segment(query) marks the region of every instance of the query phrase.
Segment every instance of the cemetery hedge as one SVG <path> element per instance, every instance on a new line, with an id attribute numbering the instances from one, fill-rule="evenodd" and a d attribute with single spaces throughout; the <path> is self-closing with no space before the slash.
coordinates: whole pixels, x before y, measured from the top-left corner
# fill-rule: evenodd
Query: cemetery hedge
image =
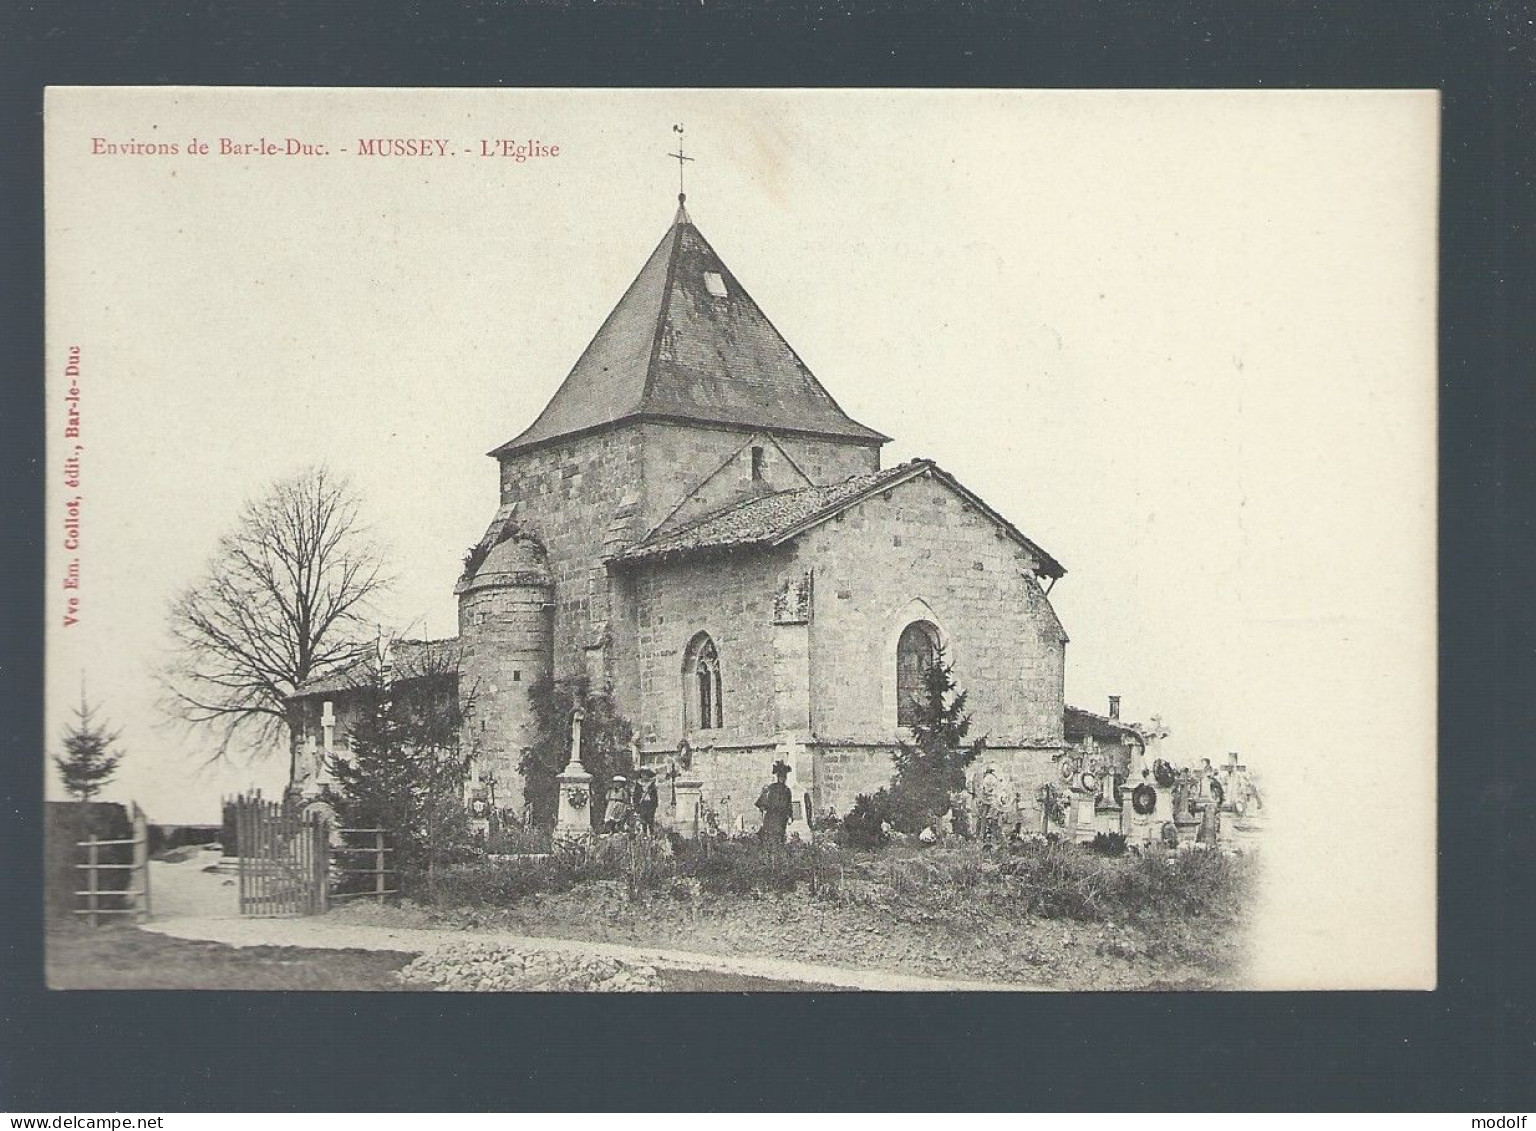
<path id="1" fill-rule="evenodd" d="M 977 906 L 1007 916 L 1094 923 L 1235 922 L 1251 898 L 1257 870 L 1257 857 L 1208 851 L 1106 855 L 1075 844 L 1033 841 L 1017 844 L 1007 851 L 983 851 L 972 843 L 938 847 L 893 846 L 877 853 L 824 848 L 793 842 L 782 847 L 765 845 L 752 838 L 653 839 L 615 835 L 559 848 L 547 854 L 439 867 L 430 886 L 418 887 L 420 903 L 441 908 L 511 906 L 539 895 L 566 892 L 596 881 L 617 881 L 630 899 L 681 898 L 724 906 L 734 899 L 795 892 L 812 899 L 855 903 L 894 900 L 942 914 L 964 915 Z"/>
<path id="2" fill-rule="evenodd" d="M 125 806 L 114 802 L 49 801 L 45 805 L 45 867 L 47 910 L 51 916 L 70 916 L 73 909 L 84 906 L 84 900 L 73 893 L 83 889 L 84 871 L 76 866 L 86 860 L 85 851 L 76 846 L 92 834 L 102 840 L 124 840 L 132 836 L 132 826 Z M 98 886 L 102 891 L 113 892 L 125 889 L 132 874 L 128 869 L 105 869 L 98 873 Z M 101 863 L 129 863 L 132 859 L 131 846 L 113 845 L 97 850 Z M 116 896 L 101 900 L 100 906 L 107 908 L 121 906 Z"/>

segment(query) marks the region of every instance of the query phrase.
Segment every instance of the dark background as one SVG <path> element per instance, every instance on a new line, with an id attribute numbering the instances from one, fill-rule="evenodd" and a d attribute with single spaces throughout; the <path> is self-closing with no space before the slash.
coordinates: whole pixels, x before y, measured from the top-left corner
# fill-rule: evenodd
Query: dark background
<path id="1" fill-rule="evenodd" d="M 1532 127 L 1536 5 L 1529 1 L 1223 2 L 876 3 L 458 3 L 8 3 L 0 4 L 0 263 L 5 394 L 0 402 L 0 579 L 0 735 L 0 898 L 0 1110 L 22 1111 L 439 1110 L 1061 1110 L 1529 1110 L 1536 1105 L 1532 980 L 1536 972 L 1535 591 L 1532 225 L 1536 222 Z M 1440 989 L 1434 993 L 744 997 L 49 993 L 42 989 L 41 847 L 42 699 L 42 89 L 46 84 L 172 84 L 348 86 L 1436 87 L 1443 91 L 1441 296 L 1440 699 Z"/>

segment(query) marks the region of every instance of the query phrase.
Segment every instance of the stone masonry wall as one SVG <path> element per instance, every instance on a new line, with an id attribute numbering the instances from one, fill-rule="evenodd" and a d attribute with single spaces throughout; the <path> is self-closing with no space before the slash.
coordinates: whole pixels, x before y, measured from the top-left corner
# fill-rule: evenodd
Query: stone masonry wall
<path id="1" fill-rule="evenodd" d="M 891 749 L 902 734 L 895 724 L 895 647 L 902 627 L 918 618 L 937 624 L 973 714 L 973 734 L 988 736 L 991 753 L 1032 806 L 1034 789 L 1053 777 L 1052 755 L 1060 749 L 1065 635 L 1041 589 L 1029 554 L 935 478 L 915 479 L 865 501 L 778 551 L 749 551 L 606 571 L 603 557 L 661 521 L 682 498 L 752 437 L 748 432 L 645 423 L 505 459 L 502 470 L 502 501 L 518 503 L 516 523 L 544 541 L 555 582 L 554 673 L 562 677 L 584 670 L 586 647 L 605 623 L 611 640 L 608 662 L 618 708 L 635 724 L 642 747 L 651 752 L 675 749 L 684 732 L 682 661 L 687 644 L 700 630 L 710 633 L 721 658 L 723 726 L 688 735 L 708 806 L 757 820 L 752 803 L 768 776 L 785 710 L 786 644 L 773 622 L 773 595 L 781 583 L 810 569 L 814 578 L 813 618 L 805 632 L 810 685 L 809 758 L 815 766 L 817 804 L 845 812 L 855 796 L 889 782 Z M 878 467 L 877 448 L 779 437 L 813 481 L 831 482 Z"/>
<path id="2" fill-rule="evenodd" d="M 509 586 L 471 590 L 461 599 L 459 612 L 461 649 L 459 695 L 466 713 L 462 748 L 473 753 L 479 772 L 493 771 L 498 782 L 497 804 L 521 814 L 524 800 L 523 780 L 518 768 L 523 748 L 533 744 L 538 734 L 528 689 L 550 670 L 550 619 L 544 586 Z"/>
<path id="3" fill-rule="evenodd" d="M 642 565 L 626 572 L 635 615 L 634 656 L 635 679 L 619 685 L 620 707 L 634 723 L 643 743 L 674 749 L 685 735 L 695 749 L 705 744 L 772 745 L 775 737 L 772 601 L 780 573 L 789 567 L 790 554 L 744 553 L 692 559 L 661 565 Z M 719 653 L 722 697 L 722 728 L 685 734 L 682 667 L 687 644 L 701 631 L 709 634 Z"/>
<path id="4" fill-rule="evenodd" d="M 802 626 L 774 626 L 771 597 L 780 584 L 809 568 L 815 576 L 811 623 L 803 628 L 809 647 L 810 748 L 816 805 L 845 813 L 856 795 L 890 784 L 894 743 L 908 735 L 895 726 L 895 646 L 902 627 L 917 618 L 938 624 L 973 714 L 973 735 L 989 737 L 987 756 L 1013 783 L 1030 810 L 1039 785 L 1055 779 L 1052 758 L 1061 748 L 1064 635 L 1034 576 L 1029 555 L 935 480 L 923 479 L 870 499 L 779 551 L 749 551 L 638 567 L 627 573 L 626 601 L 634 611 L 635 636 L 622 651 L 634 655 L 635 676 L 622 698 L 647 750 L 670 751 L 683 736 L 683 654 L 696 632 L 708 631 L 721 656 L 723 728 L 690 734 L 695 774 L 705 781 L 705 804 L 740 816 L 766 782 L 780 732 L 803 729 L 785 724 L 796 700 L 793 688 L 782 687 Z"/>
<path id="5" fill-rule="evenodd" d="M 894 774 L 892 759 L 893 746 L 829 745 L 817 747 L 815 754 L 815 803 L 818 813 L 830 806 L 840 815 L 846 815 L 859 794 L 872 793 L 891 784 Z M 975 778 L 989 763 L 1014 785 L 1028 832 L 1039 830 L 1038 789 L 1047 782 L 1059 782 L 1054 747 L 989 747 L 983 757 L 972 765 L 969 776 Z"/>
<path id="6" fill-rule="evenodd" d="M 748 499 L 808 486 L 808 480 L 795 463 L 771 437 L 760 434 L 745 439 L 744 444 L 667 514 L 656 530 L 671 532 Z M 754 479 L 754 449 L 762 453 Z"/>
<path id="7" fill-rule="evenodd" d="M 558 677 L 585 671 L 584 651 L 605 623 L 617 637 L 619 609 L 612 608 L 604 558 L 654 528 L 694 489 L 751 438 L 753 432 L 650 422 L 628 425 L 501 459 L 500 503 L 517 503 L 516 524 L 544 542 L 555 584 L 554 666 Z M 832 482 L 879 468 L 878 447 L 779 435 L 779 442 L 814 483 Z"/>
<path id="8" fill-rule="evenodd" d="M 895 683 L 896 643 L 902 629 L 914 620 L 928 620 L 938 626 L 958 686 L 968 692 L 974 735 L 985 735 L 997 747 L 1060 747 L 1062 739 L 1065 634 L 1034 576 L 1031 556 L 940 482 L 924 476 L 855 505 L 842 516 L 808 532 L 794 543 L 798 561 L 815 574 L 815 610 L 811 629 L 812 729 L 822 742 L 889 743 L 901 735 L 896 725 Z"/>
<path id="9" fill-rule="evenodd" d="M 501 503 L 517 503 L 516 526 L 537 536 L 544 545 L 554 582 L 554 674 L 566 678 L 584 670 L 584 650 L 610 616 L 607 576 L 602 562 L 609 545 L 623 544 L 640 535 L 637 518 L 642 491 L 640 430 L 633 425 L 501 459 Z"/>
<path id="10" fill-rule="evenodd" d="M 786 630 L 772 624 L 773 595 L 792 558 L 787 552 L 734 554 L 633 568 L 620 575 L 620 604 L 634 612 L 622 618 L 626 635 L 615 635 L 616 652 L 622 658 L 614 692 L 619 709 L 634 722 L 642 751 L 669 755 L 686 736 L 693 753 L 689 775 L 703 781 L 702 802 L 732 829 L 744 814 L 748 830 L 757 827 L 760 816 L 752 803 L 771 778 L 770 768 L 776 756 L 777 726 L 775 634 Z M 685 730 L 683 660 L 689 642 L 701 631 L 710 634 L 720 657 L 723 726 L 705 730 Z"/>
<path id="11" fill-rule="evenodd" d="M 662 522 L 681 501 L 753 437 L 753 431 L 651 423 L 644 424 L 644 467 L 646 484 L 643 525 L 647 531 Z M 820 486 L 838 481 L 879 468 L 879 447 L 775 433 L 775 438 L 809 479 Z"/>
<path id="12" fill-rule="evenodd" d="M 764 786 L 772 781 L 771 768 L 776 756 L 776 748 L 771 745 L 740 747 L 707 746 L 695 751 L 693 771 L 704 783 L 702 800 L 706 810 L 714 810 L 722 828 L 729 832 L 742 828 L 752 832 L 761 825 L 761 814 L 755 807 L 755 802 Z M 801 792 L 797 790 L 795 796 L 798 801 Z"/>

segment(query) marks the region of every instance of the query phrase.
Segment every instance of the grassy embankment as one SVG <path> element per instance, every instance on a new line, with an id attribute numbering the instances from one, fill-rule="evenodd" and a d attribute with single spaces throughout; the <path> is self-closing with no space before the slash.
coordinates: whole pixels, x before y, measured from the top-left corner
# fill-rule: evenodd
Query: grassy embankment
<path id="1" fill-rule="evenodd" d="M 439 869 L 429 890 L 418 886 L 415 903 L 399 909 L 355 907 L 347 914 L 400 924 L 489 929 L 916 973 L 1072 989 L 1137 989 L 1236 985 L 1246 962 L 1246 911 L 1253 898 L 1258 858 L 1204 851 L 1107 857 L 1078 845 L 1026 843 L 1007 851 L 982 851 L 972 844 L 927 848 L 897 844 L 880 851 L 766 849 L 749 839 L 689 843 L 616 837 L 544 856 Z"/>

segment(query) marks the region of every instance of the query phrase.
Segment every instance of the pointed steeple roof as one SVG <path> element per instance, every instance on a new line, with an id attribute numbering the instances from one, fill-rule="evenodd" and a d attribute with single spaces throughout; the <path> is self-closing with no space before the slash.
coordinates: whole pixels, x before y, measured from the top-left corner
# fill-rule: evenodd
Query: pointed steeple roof
<path id="1" fill-rule="evenodd" d="M 504 455 L 623 421 L 657 419 L 819 435 L 878 444 L 890 439 L 848 417 L 785 341 L 692 222 L 681 200 L 674 222 L 543 411 L 527 430 L 489 454 Z"/>

